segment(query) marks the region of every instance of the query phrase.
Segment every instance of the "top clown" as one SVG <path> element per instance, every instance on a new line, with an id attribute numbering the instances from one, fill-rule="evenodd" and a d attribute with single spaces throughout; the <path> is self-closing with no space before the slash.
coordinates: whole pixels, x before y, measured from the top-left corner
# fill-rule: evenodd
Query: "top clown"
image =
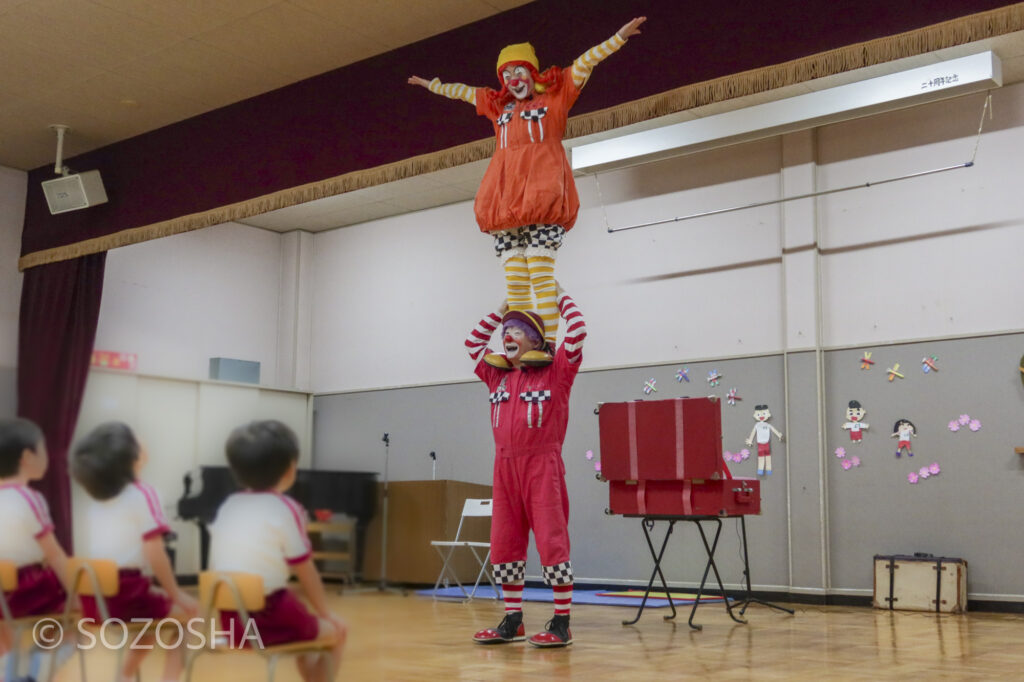
<path id="1" fill-rule="evenodd" d="M 495 249 L 505 271 L 508 304 L 511 310 L 531 310 L 536 296 L 536 309 L 545 323 L 545 347 L 522 361 L 530 366 L 549 363 L 557 333 L 559 316 L 554 275 L 554 259 L 565 233 L 575 224 L 580 204 L 571 169 L 562 145 L 569 112 L 597 64 L 621 48 L 630 36 L 637 34 L 646 17 L 637 17 L 626 24 L 609 39 L 585 52 L 569 68 L 550 67 L 541 74 L 535 50 L 529 42 L 510 45 L 500 51 L 496 66 L 501 90 L 410 77 L 407 82 L 427 88 L 434 93 L 475 105 L 478 114 L 491 120 L 496 138 L 496 148 L 476 196 L 474 210 L 481 231 L 495 236 Z M 507 359 L 492 355 L 487 362 L 506 369 Z"/>

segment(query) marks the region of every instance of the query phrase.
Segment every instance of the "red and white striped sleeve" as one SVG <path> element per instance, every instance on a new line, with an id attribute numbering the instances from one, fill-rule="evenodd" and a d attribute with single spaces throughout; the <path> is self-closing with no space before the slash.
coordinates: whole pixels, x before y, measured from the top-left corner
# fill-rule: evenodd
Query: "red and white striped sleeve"
<path id="1" fill-rule="evenodd" d="M 578 364 L 582 359 L 582 351 L 587 332 L 583 315 L 571 297 L 567 294 L 563 293 L 558 301 L 559 310 L 562 318 L 565 322 L 565 335 L 563 343 L 567 359 L 571 364 Z"/>
<path id="2" fill-rule="evenodd" d="M 54 525 L 50 515 L 48 506 L 45 499 L 42 494 L 35 490 L 25 487 L 19 486 L 15 488 L 25 501 L 30 509 L 32 514 L 30 525 L 33 536 L 38 541 L 54 530 Z"/>
<path id="3" fill-rule="evenodd" d="M 501 324 L 501 318 L 496 312 L 492 312 L 483 318 L 470 332 L 465 342 L 465 345 L 472 360 L 476 362 L 486 350 L 489 342 L 493 334 Z"/>

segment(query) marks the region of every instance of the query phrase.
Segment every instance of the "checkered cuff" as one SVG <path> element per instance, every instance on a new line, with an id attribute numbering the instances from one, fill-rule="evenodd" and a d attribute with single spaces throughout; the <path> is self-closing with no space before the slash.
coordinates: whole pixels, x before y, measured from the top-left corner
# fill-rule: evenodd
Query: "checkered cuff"
<path id="1" fill-rule="evenodd" d="M 496 583 L 502 584 L 519 582 L 525 580 L 525 560 L 505 563 L 493 564 L 493 576 Z"/>
<path id="2" fill-rule="evenodd" d="M 571 562 L 567 561 L 553 566 L 543 566 L 544 580 L 547 585 L 565 585 L 573 583 L 573 574 Z"/>

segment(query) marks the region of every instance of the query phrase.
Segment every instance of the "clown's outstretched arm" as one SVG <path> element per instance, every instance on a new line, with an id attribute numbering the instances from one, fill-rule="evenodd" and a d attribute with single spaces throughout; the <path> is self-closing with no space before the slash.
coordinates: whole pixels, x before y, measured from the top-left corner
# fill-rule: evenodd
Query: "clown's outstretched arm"
<path id="1" fill-rule="evenodd" d="M 480 320 L 470 332 L 465 341 L 465 345 L 471 359 L 475 362 L 479 361 L 483 353 L 487 350 L 488 344 L 493 334 L 501 324 L 502 317 L 508 310 L 507 300 L 501 304 L 496 312 L 490 313 Z"/>
<path id="2" fill-rule="evenodd" d="M 476 104 L 476 88 L 471 87 L 460 83 L 443 83 L 436 77 L 429 81 L 423 78 L 416 76 L 410 76 L 407 82 L 410 84 L 418 85 L 427 89 L 433 93 L 444 96 L 450 99 L 459 99 L 475 106 Z"/>
<path id="3" fill-rule="evenodd" d="M 599 45 L 592 48 L 576 59 L 572 66 L 572 79 L 577 88 L 582 88 L 589 78 L 594 67 L 599 63 L 621 48 L 631 36 L 640 33 L 639 26 L 646 21 L 646 17 L 636 17 L 621 28 L 610 38 Z"/>
<path id="4" fill-rule="evenodd" d="M 587 335 L 587 331 L 583 315 L 571 297 L 558 285 L 557 294 L 560 314 L 566 325 L 566 330 L 563 344 L 568 362 L 575 364 L 581 362 L 583 346 Z"/>

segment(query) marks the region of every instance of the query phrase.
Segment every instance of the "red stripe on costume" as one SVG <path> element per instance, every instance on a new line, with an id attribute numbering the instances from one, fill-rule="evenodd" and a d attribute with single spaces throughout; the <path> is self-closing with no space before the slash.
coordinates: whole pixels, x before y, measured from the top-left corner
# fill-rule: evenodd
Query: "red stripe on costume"
<path id="1" fill-rule="evenodd" d="M 290 566 L 292 566 L 300 564 L 311 558 L 312 552 L 310 551 L 298 557 L 290 558 L 286 558 L 286 563 Z"/>
<path id="2" fill-rule="evenodd" d="M 41 539 L 50 533 L 54 531 L 55 527 L 52 523 L 43 526 L 42 530 L 37 533 L 32 537 L 37 540 Z"/>

